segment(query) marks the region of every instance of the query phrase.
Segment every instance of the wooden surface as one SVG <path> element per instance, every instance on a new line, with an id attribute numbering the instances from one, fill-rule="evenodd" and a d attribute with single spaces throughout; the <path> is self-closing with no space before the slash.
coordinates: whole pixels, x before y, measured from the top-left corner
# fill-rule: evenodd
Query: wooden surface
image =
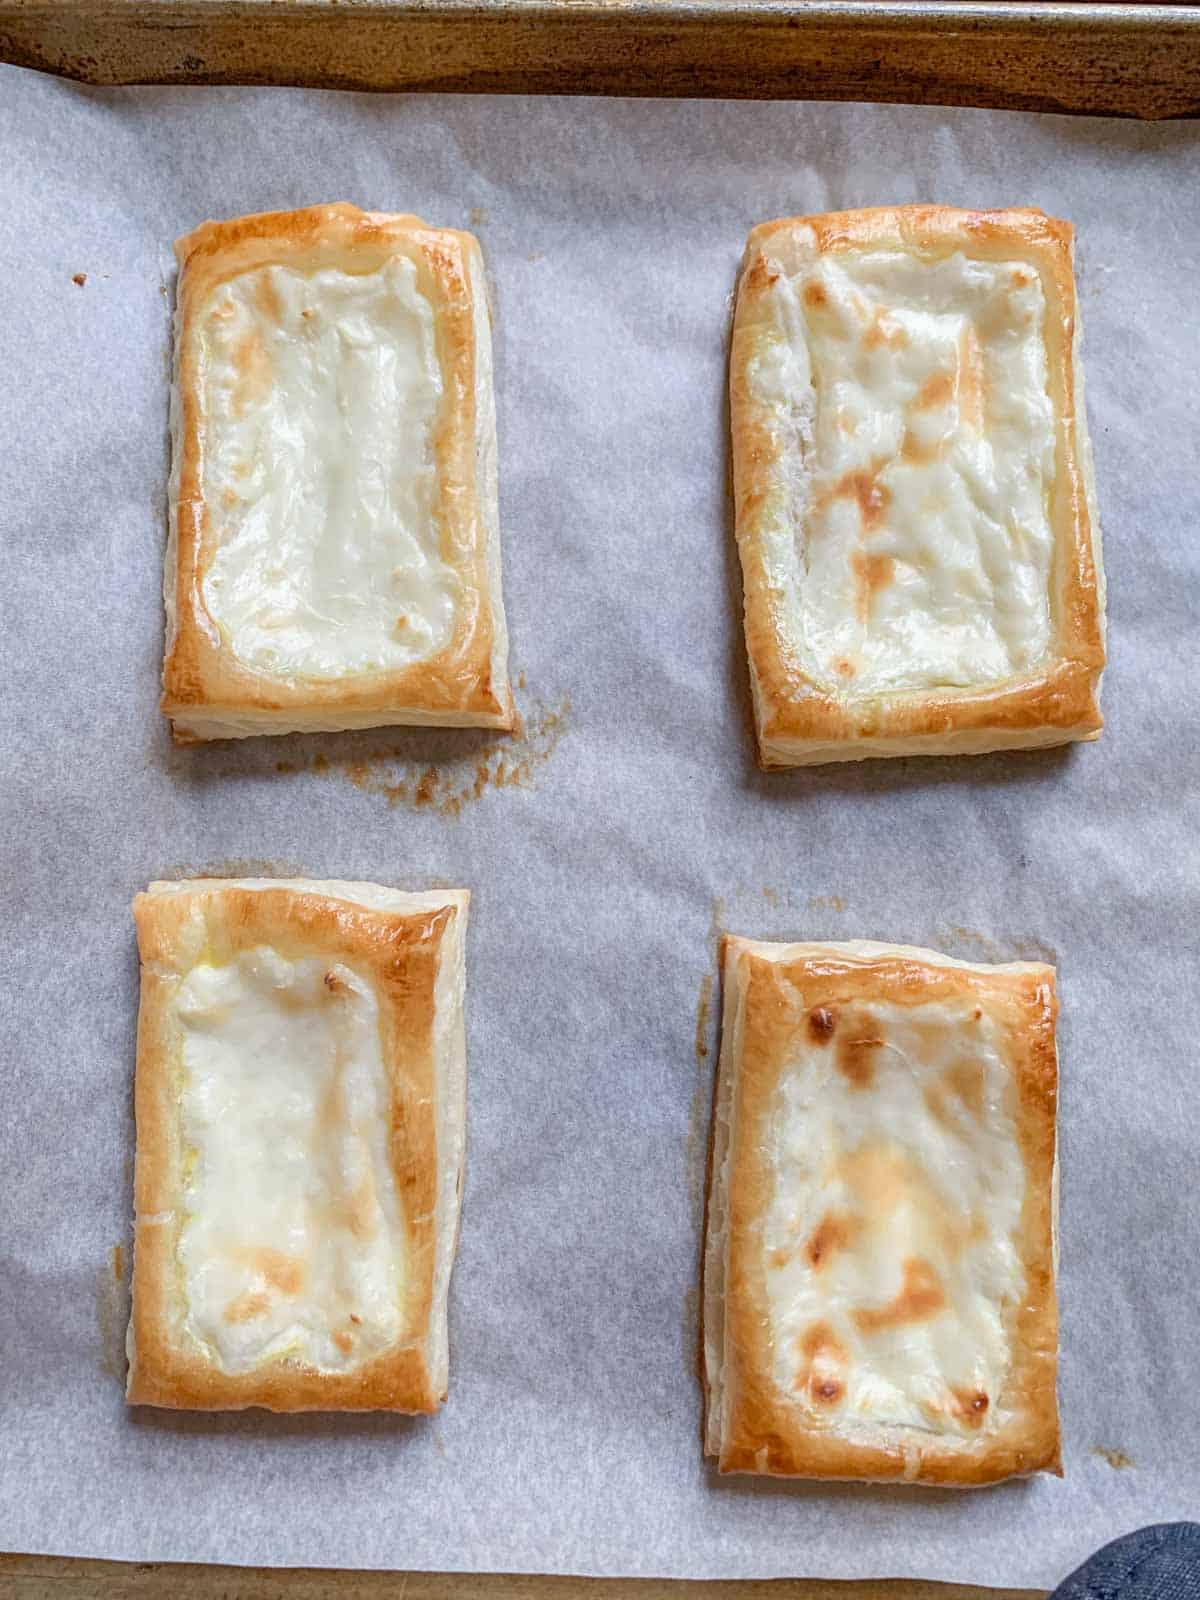
<path id="1" fill-rule="evenodd" d="M 372 89 L 472 92 L 530 92 L 874 100 L 1085 112 L 1154 118 L 1200 115 L 1200 9 L 1186 5 L 950 0 L 530 0 L 74 0 L 0 0 L 0 59 L 95 83 L 272 83 Z"/>
<path id="2" fill-rule="evenodd" d="M 900 1580 L 856 1583 L 785 1581 L 691 1583 L 671 1580 L 617 1580 L 490 1575 L 456 1575 L 249 1569 L 187 1565 L 139 1564 L 70 1560 L 64 1558 L 0 1555 L 0 1594 L 7 1600 L 81 1600 L 88 1595 L 104 1600 L 147 1600 L 164 1595 L 176 1600 L 336 1600 L 504 1600 L 1040 1600 L 1040 1591 L 998 1590 Z"/>

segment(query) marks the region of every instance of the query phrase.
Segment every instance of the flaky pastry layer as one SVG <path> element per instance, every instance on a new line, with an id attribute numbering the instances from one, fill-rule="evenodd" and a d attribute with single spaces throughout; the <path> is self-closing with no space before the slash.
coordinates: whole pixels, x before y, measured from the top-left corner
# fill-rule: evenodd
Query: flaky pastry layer
<path id="1" fill-rule="evenodd" d="M 464 941 L 468 896 L 464 890 L 410 895 L 368 884 L 298 880 L 197 880 L 153 884 L 133 902 L 141 963 L 136 1090 L 135 1238 L 127 1397 L 131 1403 L 194 1409 L 434 1411 L 445 1397 L 448 1375 L 446 1300 L 456 1241 L 465 1132 Z"/>
<path id="2" fill-rule="evenodd" d="M 1054 969 L 1036 964 L 976 967 L 921 949 L 868 943 L 779 945 L 728 937 L 723 950 L 724 1002 L 704 1280 L 706 1447 L 723 1471 L 976 1486 L 1035 1471 L 1060 1472 L 1054 1239 L 1057 1075 Z"/>
<path id="3" fill-rule="evenodd" d="M 490 323 L 481 252 L 473 235 L 429 226 L 412 216 L 371 213 L 338 204 L 205 223 L 179 242 L 170 528 L 164 583 L 167 629 L 162 704 L 179 742 L 396 724 L 513 726 L 501 581 Z"/>
<path id="4" fill-rule="evenodd" d="M 766 768 L 912 754 L 970 753 L 1095 739 L 1102 726 L 1098 696 L 1104 660 L 1104 579 L 1086 418 L 1070 225 L 1033 210 L 974 212 L 938 206 L 908 206 L 785 219 L 761 225 L 749 236 L 737 297 L 730 368 L 736 530 L 744 581 L 745 624 L 760 760 Z"/>

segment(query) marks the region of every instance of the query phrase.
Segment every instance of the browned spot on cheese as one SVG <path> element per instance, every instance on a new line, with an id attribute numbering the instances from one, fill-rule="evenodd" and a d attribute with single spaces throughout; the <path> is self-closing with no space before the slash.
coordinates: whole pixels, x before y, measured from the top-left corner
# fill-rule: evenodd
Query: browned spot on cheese
<path id="1" fill-rule="evenodd" d="M 745 286 L 748 292 L 761 292 L 773 286 L 778 280 L 778 274 L 771 271 L 764 256 L 759 253 L 746 272 Z"/>
<path id="2" fill-rule="evenodd" d="M 892 349 L 901 349 L 909 342 L 901 324 L 882 306 L 875 310 L 872 320 L 863 337 L 863 347 L 868 350 L 886 346 Z"/>
<path id="3" fill-rule="evenodd" d="M 282 309 L 271 271 L 266 269 L 259 272 L 256 279 L 254 295 L 258 308 L 269 321 L 277 323 L 282 320 Z"/>
<path id="4" fill-rule="evenodd" d="M 810 1266 L 815 1270 L 820 1270 L 837 1251 L 849 1248 L 858 1230 L 858 1224 L 854 1218 L 830 1212 L 825 1215 L 806 1243 L 805 1254 Z"/>
<path id="5" fill-rule="evenodd" d="M 813 1402 L 822 1405 L 835 1405 L 845 1394 L 845 1374 L 848 1363 L 848 1353 L 827 1323 L 814 1323 L 798 1339 L 799 1368 L 792 1387 L 798 1392 L 806 1392 Z"/>
<path id="6" fill-rule="evenodd" d="M 241 340 L 234 351 L 233 362 L 237 376 L 232 399 L 232 409 L 235 417 L 242 417 L 254 406 L 259 404 L 267 397 L 271 382 L 271 361 L 263 339 L 258 332 L 253 331 Z"/>
<path id="7" fill-rule="evenodd" d="M 955 389 L 953 377 L 948 373 L 940 372 L 931 376 L 924 384 L 914 400 L 913 405 L 915 410 L 937 409 L 948 405 L 954 397 Z"/>
<path id="8" fill-rule="evenodd" d="M 357 1314 L 351 1313 L 349 1315 L 349 1321 L 356 1326 L 361 1324 L 361 1319 Z"/>
<path id="9" fill-rule="evenodd" d="M 969 1058 L 962 1058 L 951 1066 L 944 1075 L 944 1083 L 949 1092 L 957 1098 L 971 1115 L 977 1119 L 982 1117 L 985 1104 L 985 1068 L 981 1061 Z"/>
<path id="10" fill-rule="evenodd" d="M 871 1334 L 928 1320 L 943 1308 L 945 1300 L 940 1279 L 932 1264 L 915 1257 L 905 1261 L 902 1271 L 902 1283 L 898 1295 L 886 1305 L 877 1308 L 865 1307 L 856 1308 L 852 1314 L 856 1325 L 862 1333 Z"/>
<path id="11" fill-rule="evenodd" d="M 901 446 L 900 457 L 903 462 L 914 465 L 926 465 L 938 458 L 945 442 L 940 439 L 930 446 L 922 445 L 911 429 L 906 429 Z"/>
<path id="12" fill-rule="evenodd" d="M 958 370 L 957 397 L 960 421 L 974 432 L 981 433 L 984 428 L 986 404 L 985 387 L 986 383 L 981 348 L 973 326 L 967 323 L 960 336 L 958 350 Z"/>
<path id="13" fill-rule="evenodd" d="M 845 658 L 839 658 L 833 662 L 834 670 L 842 677 L 852 677 L 856 674 L 856 669 L 853 664 Z"/>
<path id="14" fill-rule="evenodd" d="M 982 1390 L 957 1387 L 952 1386 L 950 1391 L 954 1404 L 953 1414 L 971 1428 L 977 1429 L 983 1425 L 990 1404 L 988 1395 Z"/>
<path id="15" fill-rule="evenodd" d="M 378 1207 L 374 1181 L 368 1172 L 359 1184 L 347 1197 L 345 1207 L 345 1222 L 351 1233 L 357 1238 L 369 1237 L 373 1231 Z"/>
<path id="16" fill-rule="evenodd" d="M 323 975 L 323 982 L 326 989 L 333 996 L 342 997 L 351 993 L 353 989 L 336 972 L 329 970 Z"/>
<path id="17" fill-rule="evenodd" d="M 305 1285 L 307 1272 L 304 1262 L 276 1249 L 266 1246 L 234 1250 L 234 1258 L 248 1265 L 267 1288 L 283 1295 L 292 1296 L 299 1294 Z M 261 1300 L 264 1305 L 258 1309 L 246 1311 L 243 1320 L 259 1314 L 270 1299 L 264 1290 L 255 1288 L 240 1297 L 233 1304 L 237 1306 Z"/>
<path id="18" fill-rule="evenodd" d="M 768 1264 L 777 1269 L 786 1266 L 792 1258 L 792 1252 L 786 1248 L 778 1247 L 768 1253 Z"/>
<path id="19" fill-rule="evenodd" d="M 871 553 L 856 548 L 851 555 L 851 566 L 855 577 L 857 610 L 860 620 L 865 623 L 869 618 L 875 594 L 889 585 L 894 578 L 895 562 L 891 556 L 878 553 Z"/>
<path id="20" fill-rule="evenodd" d="M 698 1062 L 703 1063 L 709 1055 L 708 1031 L 710 1018 L 713 983 L 711 975 L 707 974 L 701 979 L 697 1009 L 695 1033 L 695 1052 Z"/>
<path id="21" fill-rule="evenodd" d="M 866 1089 L 873 1082 L 875 1067 L 875 1054 L 885 1042 L 874 1018 L 867 1012 L 846 1015 L 837 1037 L 836 1054 L 836 1067 L 855 1089 Z"/>
<path id="22" fill-rule="evenodd" d="M 293 1296 L 300 1293 L 304 1286 L 306 1278 L 306 1269 L 303 1262 L 275 1249 L 264 1247 L 251 1252 L 250 1258 L 253 1265 L 270 1286 L 282 1294 Z"/>
<path id="23" fill-rule="evenodd" d="M 314 313 L 311 308 L 302 308 L 301 315 L 304 320 L 309 320 L 313 317 Z"/>
<path id="24" fill-rule="evenodd" d="M 827 1045 L 832 1038 L 837 1026 L 837 1011 L 828 1007 L 816 1007 L 809 1012 L 807 1020 L 807 1030 L 810 1040 L 819 1045 Z"/>
<path id="25" fill-rule="evenodd" d="M 805 285 L 802 295 L 803 303 L 807 306 L 814 309 L 823 307 L 828 304 L 829 297 L 823 285 L 815 280 L 811 280 Z"/>
<path id="26" fill-rule="evenodd" d="M 886 1143 L 874 1142 L 864 1144 L 835 1161 L 835 1173 L 858 1202 L 858 1207 L 865 1216 L 875 1219 L 887 1217 L 912 1188 L 910 1165 L 901 1152 Z"/>
<path id="27" fill-rule="evenodd" d="M 262 1291 L 247 1291 L 234 1299 L 227 1307 L 224 1314 L 224 1320 L 233 1325 L 253 1320 L 263 1315 L 270 1309 L 270 1297 Z"/>
<path id="28" fill-rule="evenodd" d="M 982 1020 L 982 1009 L 977 1007 L 973 1013 L 973 1020 L 978 1021 Z"/>
<path id="29" fill-rule="evenodd" d="M 332 1335 L 333 1342 L 343 1354 L 349 1354 L 353 1348 L 354 1342 L 353 1336 L 349 1331 L 338 1329 Z"/>
<path id="30" fill-rule="evenodd" d="M 883 525 L 891 499 L 890 492 L 879 481 L 877 470 L 863 469 L 845 474 L 834 487 L 831 498 L 842 498 L 853 499 L 857 504 L 863 529 L 867 532 L 874 532 Z"/>

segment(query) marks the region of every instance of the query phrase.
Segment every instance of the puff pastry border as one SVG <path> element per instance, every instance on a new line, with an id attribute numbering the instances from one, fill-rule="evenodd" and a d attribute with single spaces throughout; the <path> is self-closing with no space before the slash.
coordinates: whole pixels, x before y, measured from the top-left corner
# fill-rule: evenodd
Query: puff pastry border
<path id="1" fill-rule="evenodd" d="M 441 1191 L 440 1132 L 455 1163 L 455 1183 L 461 1184 L 465 1047 L 461 1019 L 447 1019 L 435 1004 L 443 962 L 455 962 L 448 976 L 462 999 L 462 945 L 469 895 L 461 890 L 412 897 L 410 910 L 378 910 L 347 898 L 359 885 L 294 882 L 255 888 L 212 878 L 141 894 L 133 902 L 141 967 L 135 1095 L 136 1124 L 134 1261 L 127 1401 L 161 1407 L 212 1410 L 257 1406 L 280 1412 L 315 1410 L 436 1411 L 446 1394 L 445 1300 L 457 1237 L 457 1189 Z M 300 956 L 326 955 L 370 976 L 379 1003 L 385 1062 L 390 1069 L 393 1104 L 391 1160 L 403 1212 L 411 1271 L 405 1333 L 388 1352 L 348 1373 L 328 1373 L 290 1357 L 271 1361 L 246 1374 L 225 1373 L 204 1357 L 195 1341 L 174 1336 L 182 1304 L 177 1285 L 181 1143 L 178 1097 L 182 1037 L 172 1021 L 173 992 L 200 958 L 219 961 L 260 944 Z M 459 1132 L 439 1127 L 438 1089 L 448 1090 Z M 445 1195 L 453 1192 L 453 1215 L 446 1215 Z"/>
<path id="2" fill-rule="evenodd" d="M 978 1486 L 1037 1471 L 1062 1474 L 1057 1403 L 1056 1210 L 1057 1003 L 1054 968 L 1038 964 L 972 965 L 914 947 L 861 943 L 772 945 L 727 935 L 722 942 L 723 1005 L 704 1272 L 705 1447 L 722 1471 L 819 1478 L 917 1481 L 959 1487 Z M 1014 1360 L 1005 1391 L 1015 1419 L 997 1434 L 968 1440 L 903 1441 L 906 1430 L 879 1428 L 870 1444 L 806 1426 L 771 1378 L 765 1282 L 754 1245 L 772 1179 L 753 1134 L 787 1065 L 787 1043 L 814 1005 L 842 1004 L 849 998 L 900 1003 L 961 998 L 985 1007 L 1008 1031 L 1010 1065 L 1018 1087 L 1017 1133 L 1028 1177 L 1020 1227 L 1027 1290 L 1011 1334 Z"/>
<path id="3" fill-rule="evenodd" d="M 730 357 L 730 393 L 736 533 L 743 575 L 744 615 L 760 764 L 767 768 L 910 754 L 971 753 L 1096 739 L 1103 725 L 1098 694 L 1105 659 L 1103 574 L 1090 445 L 1087 434 L 1071 225 L 1034 209 L 973 211 L 926 204 L 792 217 L 761 224 L 749 234 L 736 299 Z M 1056 424 L 1056 469 L 1050 516 L 1056 545 L 1052 655 L 1045 671 L 994 688 L 907 692 L 858 699 L 835 696 L 803 674 L 790 656 L 786 629 L 765 570 L 763 545 L 782 448 L 766 408 L 756 403 L 748 375 L 760 329 L 771 319 L 771 286 L 780 272 L 795 273 L 812 251 L 796 237 L 798 228 L 811 230 L 818 254 L 897 244 L 931 258 L 961 250 L 970 257 L 1025 260 L 1039 272 L 1045 298 L 1048 383 Z"/>
<path id="4" fill-rule="evenodd" d="M 481 250 L 473 234 L 430 227 L 415 216 L 364 212 L 340 203 L 202 224 L 174 245 L 179 268 L 172 416 L 170 524 L 164 579 L 167 632 L 161 704 L 178 743 L 255 734 L 419 724 L 513 728 L 515 714 L 507 673 L 507 633 L 501 592 L 494 405 L 490 359 L 490 322 Z M 398 253 L 415 262 L 420 289 L 431 301 L 444 391 L 433 440 L 443 556 L 462 581 L 463 603 L 452 640 L 439 654 L 396 671 L 353 675 L 334 681 L 265 676 L 240 663 L 205 606 L 202 584 L 215 548 L 210 519 L 201 491 L 205 425 L 198 362 L 201 317 L 211 293 L 227 280 L 264 265 L 321 266 L 352 256 L 356 265 L 373 260 L 380 265 Z"/>

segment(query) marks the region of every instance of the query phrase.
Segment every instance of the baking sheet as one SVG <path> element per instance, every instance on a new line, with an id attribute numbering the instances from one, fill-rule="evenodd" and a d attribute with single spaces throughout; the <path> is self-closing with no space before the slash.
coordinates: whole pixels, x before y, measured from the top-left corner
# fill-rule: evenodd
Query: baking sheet
<path id="1" fill-rule="evenodd" d="M 1200 1512 L 1198 1084 L 1194 1045 L 1200 552 L 1196 520 L 1200 129 L 910 108 L 365 97 L 269 90 L 97 91 L 0 69 L 0 472 L 4 938 L 0 1202 L 0 1547 L 131 1559 L 691 1576 L 910 1576 L 1047 1586 L 1102 1541 L 1138 1524 Z M 1103 742 L 1067 752 L 873 763 L 766 777 L 753 768 L 726 491 L 725 337 L 736 262 L 750 224 L 786 212 L 926 198 L 978 206 L 1033 202 L 1078 223 L 1089 392 L 1110 582 L 1111 655 Z M 701 1196 L 716 1019 L 707 1000 L 719 927 L 762 937 L 869 937 L 931 945 L 973 959 L 1046 954 L 1060 963 L 1062 1005 L 1062 1399 L 1067 1476 L 973 1493 L 719 1480 L 701 1462 L 695 1365 Z M 126 1411 L 119 1382 L 128 1254 L 136 968 L 129 898 L 155 875 L 255 870 L 469 887 L 470 1152 L 461 1248 L 452 1291 L 452 1396 L 437 1420 Z M 371 732 L 172 750 L 157 710 L 172 238 L 203 218 L 338 198 L 476 228 L 495 288 L 506 591 L 525 734 Z"/>

